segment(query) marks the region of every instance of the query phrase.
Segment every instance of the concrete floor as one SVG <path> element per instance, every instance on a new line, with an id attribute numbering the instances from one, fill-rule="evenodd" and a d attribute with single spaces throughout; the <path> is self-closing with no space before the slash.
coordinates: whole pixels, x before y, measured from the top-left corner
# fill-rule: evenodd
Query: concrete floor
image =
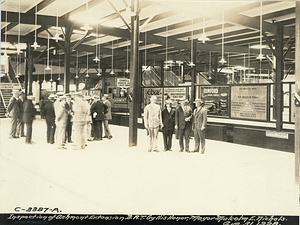
<path id="1" fill-rule="evenodd" d="M 0 119 L 0 143 L 1 147 L 0 158 L 0 213 L 7 213 L 14 212 L 14 207 L 40 207 L 59 208 L 63 213 L 132 214 L 159 214 L 236 215 L 299 215 L 299 186 L 295 183 L 294 170 L 294 154 L 216 141 L 207 140 L 207 149 L 204 155 L 193 153 L 179 153 L 178 139 L 173 138 L 173 152 L 147 153 L 148 141 L 145 130 L 139 130 L 138 137 L 138 147 L 128 147 L 128 127 L 111 126 L 111 130 L 114 137 L 111 141 L 106 139 L 100 142 L 88 142 L 88 147 L 84 150 L 72 150 L 71 144 L 67 144 L 68 150 L 57 149 L 55 145 L 46 144 L 46 126 L 45 121 L 38 119 L 34 121 L 33 130 L 33 139 L 36 145 L 25 145 L 25 139 L 8 139 L 10 124 L 10 119 Z M 163 149 L 162 133 L 159 133 L 159 150 Z M 191 146 L 195 145 L 192 139 Z"/>

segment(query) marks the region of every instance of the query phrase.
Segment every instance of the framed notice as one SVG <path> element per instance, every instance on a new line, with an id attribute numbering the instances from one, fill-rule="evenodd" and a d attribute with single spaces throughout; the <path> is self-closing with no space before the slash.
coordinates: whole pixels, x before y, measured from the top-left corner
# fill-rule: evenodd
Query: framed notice
<path id="1" fill-rule="evenodd" d="M 162 108 L 162 88 L 144 88 L 144 107 L 148 104 L 150 103 L 150 99 L 152 95 L 154 95 L 158 98 L 157 99 L 156 103 L 160 105 Z"/>
<path id="2" fill-rule="evenodd" d="M 186 99 L 187 97 L 187 88 L 185 87 L 176 87 L 172 88 L 164 88 L 164 102 L 165 104 L 165 100 L 168 99 L 172 100 L 172 107 L 176 107 L 177 105 L 178 100 L 182 99 Z"/>
<path id="3" fill-rule="evenodd" d="M 231 118 L 236 118 L 256 120 L 263 120 L 263 121 L 267 120 L 267 86 L 254 85 L 248 86 L 231 86 Z"/>
<path id="4" fill-rule="evenodd" d="M 228 117 L 229 115 L 228 111 L 229 107 L 228 105 L 229 103 L 229 86 L 201 86 L 200 89 L 200 98 L 205 101 L 205 105 L 208 109 L 208 114 L 211 115 L 224 116 Z"/>

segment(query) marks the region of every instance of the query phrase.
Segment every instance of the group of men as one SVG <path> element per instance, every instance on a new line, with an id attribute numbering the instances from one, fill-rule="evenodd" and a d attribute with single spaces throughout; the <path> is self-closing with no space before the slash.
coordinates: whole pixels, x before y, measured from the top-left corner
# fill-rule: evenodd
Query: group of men
<path id="1" fill-rule="evenodd" d="M 109 95 L 105 94 L 100 100 L 100 96 L 83 96 L 81 92 L 75 92 L 73 95 L 69 94 L 57 93 L 56 95 L 52 94 L 48 96 L 47 100 L 43 99 L 40 103 L 40 108 L 41 118 L 45 119 L 47 127 L 47 143 L 53 144 L 56 143 L 58 149 L 66 149 L 66 142 L 73 143 L 74 149 L 84 149 L 87 145 L 87 141 L 95 140 L 99 141 L 105 138 L 111 139 L 112 137 L 109 127 L 109 123 L 108 121 L 112 119 L 111 112 L 111 104 L 108 99 Z M 27 99 L 24 103 L 24 93 L 19 94 L 19 90 L 15 90 L 8 106 L 7 110 L 11 119 L 11 125 L 10 138 L 19 138 L 20 136 L 24 136 L 24 122 L 27 126 L 26 139 L 25 143 L 30 144 L 35 144 L 31 139 L 32 135 L 32 123 L 36 113 L 31 94 L 27 96 Z M 105 136 L 102 138 L 102 122 L 104 125 Z M 72 134 L 72 129 L 75 132 Z"/>
<path id="2" fill-rule="evenodd" d="M 207 110 L 204 106 L 204 102 L 200 99 L 197 99 L 193 102 L 197 105 L 193 112 L 192 108 L 187 99 L 181 99 L 177 108 L 172 108 L 172 102 L 169 98 L 165 103 L 165 107 L 162 111 L 160 106 L 156 102 L 157 98 L 153 95 L 150 99 L 150 104 L 147 105 L 144 110 L 144 125 L 147 130 L 149 136 L 150 142 L 149 152 L 153 151 L 155 152 L 159 152 L 157 142 L 159 130 L 161 129 L 163 134 L 164 144 L 164 151 L 172 151 L 172 137 L 175 129 L 176 136 L 179 140 L 180 152 L 200 152 L 200 144 L 201 146 L 201 154 L 204 154 L 205 150 L 205 132 L 207 124 Z M 195 146 L 194 151 L 190 151 L 189 146 L 190 140 L 192 135 L 192 131 L 194 131 L 194 136 Z"/>
<path id="3" fill-rule="evenodd" d="M 25 143 L 28 144 L 33 144 L 32 137 L 32 125 L 33 121 L 35 118 L 36 110 L 34 106 L 33 100 L 34 100 L 33 96 L 30 94 L 28 95 L 26 101 L 24 97 L 25 93 L 24 92 L 17 89 L 16 89 L 12 91 L 12 96 L 7 107 L 7 116 L 11 118 L 11 128 L 9 134 L 9 138 L 12 139 L 16 139 L 22 137 L 26 137 L 25 139 Z M 26 126 L 26 134 L 25 136 L 24 127 L 24 123 Z"/>

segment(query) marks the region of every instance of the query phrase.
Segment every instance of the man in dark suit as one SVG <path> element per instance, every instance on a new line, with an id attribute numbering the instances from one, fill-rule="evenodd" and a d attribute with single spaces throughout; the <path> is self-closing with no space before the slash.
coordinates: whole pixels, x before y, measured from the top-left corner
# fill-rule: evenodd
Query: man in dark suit
<path id="1" fill-rule="evenodd" d="M 64 95 L 66 96 L 66 102 L 65 107 L 68 113 L 68 115 L 66 127 L 66 141 L 70 142 L 68 143 L 73 143 L 72 138 L 71 140 L 72 134 L 72 117 L 74 113 L 73 110 L 73 104 L 71 100 L 71 94 L 67 93 L 69 94 Z"/>
<path id="2" fill-rule="evenodd" d="M 9 135 L 10 140 L 11 139 L 16 138 L 20 138 L 16 136 L 17 127 L 19 118 L 19 109 L 18 102 L 19 94 L 19 90 L 13 90 L 12 95 L 13 93 L 13 95 L 10 100 L 7 109 L 8 114 L 9 112 L 9 116 L 11 119 L 11 127 Z"/>
<path id="3" fill-rule="evenodd" d="M 204 102 L 200 99 L 196 99 L 194 103 L 196 103 L 196 107 L 197 107 L 194 111 L 193 129 L 194 131 L 195 148 L 194 152 L 199 152 L 200 142 L 201 144 L 201 154 L 204 154 L 205 150 L 205 131 L 207 123 L 207 109 L 202 106 L 204 106 Z"/>
<path id="4" fill-rule="evenodd" d="M 175 110 L 171 107 L 172 105 L 172 100 L 168 99 L 170 100 L 166 100 L 166 107 L 162 112 L 162 120 L 163 126 L 162 130 L 164 142 L 164 151 L 173 151 L 171 150 L 172 144 L 172 138 L 174 130 L 175 122 Z"/>
<path id="5" fill-rule="evenodd" d="M 35 118 L 36 110 L 34 106 L 33 101 L 32 101 L 34 97 L 32 95 L 28 95 L 27 98 L 27 99 L 24 104 L 24 108 L 23 121 L 25 123 L 26 127 L 26 136 L 25 143 L 28 144 L 34 144 L 34 142 L 32 140 L 32 125 L 33 121 Z"/>
<path id="6" fill-rule="evenodd" d="M 191 137 L 192 125 L 192 119 L 193 115 L 192 110 L 188 103 L 188 100 L 185 99 L 180 101 L 180 105 L 177 109 L 175 115 L 175 129 L 177 129 L 180 148 L 180 152 L 187 151 L 185 152 L 190 152 L 189 149 L 189 142 Z M 183 137 L 185 140 L 185 147 L 184 149 Z"/>
<path id="7" fill-rule="evenodd" d="M 23 120 L 24 108 L 25 98 L 24 100 L 25 94 L 22 90 L 18 99 L 19 115 L 18 123 L 16 132 L 16 136 L 19 137 L 25 137 L 24 130 L 24 124 Z"/>
<path id="8" fill-rule="evenodd" d="M 46 121 L 47 127 L 47 143 L 54 144 L 54 138 L 56 127 L 55 120 L 55 116 L 54 103 L 55 97 L 52 93 L 48 98 L 48 100 L 45 104 L 44 109 L 44 116 Z"/>
<path id="9" fill-rule="evenodd" d="M 107 108 L 109 108 L 101 101 L 99 96 L 95 96 L 95 101 L 91 107 L 91 112 L 93 123 L 95 135 L 94 140 L 102 140 L 102 122 L 104 119 L 104 114 L 108 113 L 107 112 Z"/>

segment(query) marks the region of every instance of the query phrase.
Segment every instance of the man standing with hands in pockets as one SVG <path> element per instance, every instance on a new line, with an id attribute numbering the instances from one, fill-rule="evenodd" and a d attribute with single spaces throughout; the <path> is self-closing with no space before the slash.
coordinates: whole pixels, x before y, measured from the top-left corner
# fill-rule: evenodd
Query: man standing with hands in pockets
<path id="1" fill-rule="evenodd" d="M 162 121 L 161 110 L 160 106 L 157 104 L 156 103 L 157 97 L 154 95 L 152 95 L 150 99 L 150 104 L 147 105 L 144 110 L 144 122 L 145 128 L 149 131 L 150 141 L 150 147 L 148 151 L 151 152 L 152 150 L 155 152 L 159 152 L 157 144 L 158 134 L 160 126 L 163 127 Z"/>
<path id="2" fill-rule="evenodd" d="M 207 109 L 202 106 L 204 106 L 204 102 L 200 99 L 197 99 L 193 102 L 195 103 L 197 108 L 194 111 L 194 115 L 193 128 L 194 132 L 195 148 L 194 152 L 199 152 L 200 142 L 201 144 L 201 154 L 204 154 L 205 150 L 205 133 L 207 122 Z"/>

